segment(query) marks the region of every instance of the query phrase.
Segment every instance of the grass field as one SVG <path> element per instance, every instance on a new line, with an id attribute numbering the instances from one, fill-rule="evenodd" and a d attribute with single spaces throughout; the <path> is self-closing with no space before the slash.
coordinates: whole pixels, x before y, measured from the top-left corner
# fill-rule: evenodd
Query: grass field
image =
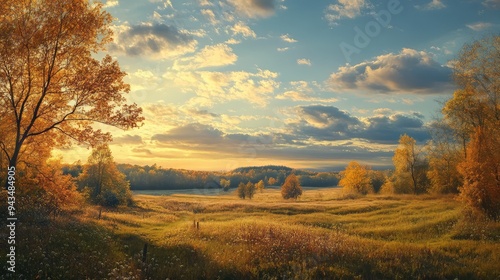
<path id="1" fill-rule="evenodd" d="M 98 208 L 92 207 L 79 210 L 71 216 L 63 216 L 46 223 L 19 227 L 17 262 L 18 273 L 2 275 L 2 279 L 244 279 L 500 279 L 500 224 L 466 217 L 460 203 L 451 196 L 384 196 L 374 195 L 352 199 L 343 197 L 337 188 L 306 190 L 299 201 L 284 201 L 277 190 L 268 190 L 256 194 L 253 200 L 238 200 L 235 194 L 213 195 L 182 194 L 165 196 L 135 195 L 136 206 L 103 212 L 98 221 Z M 143 253 L 145 243 L 148 251 L 144 259 Z"/>

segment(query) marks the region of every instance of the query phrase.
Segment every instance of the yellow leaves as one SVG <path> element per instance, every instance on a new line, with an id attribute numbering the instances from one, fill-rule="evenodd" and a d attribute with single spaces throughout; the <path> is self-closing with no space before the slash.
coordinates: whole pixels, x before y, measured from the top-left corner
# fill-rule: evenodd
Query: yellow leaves
<path id="1" fill-rule="evenodd" d="M 351 161 L 346 168 L 346 170 L 341 173 L 342 178 L 339 183 L 339 186 L 343 187 L 343 191 L 346 193 L 355 193 L 365 195 L 374 191 L 371 183 L 371 179 L 369 173 L 368 167 L 361 165 L 355 161 Z"/>
<path id="2" fill-rule="evenodd" d="M 302 189 L 300 185 L 299 181 L 296 175 L 292 173 L 286 179 L 284 183 L 281 188 L 281 193 L 283 198 L 285 199 L 289 199 L 291 198 L 296 199 L 300 196 L 302 195 Z"/>

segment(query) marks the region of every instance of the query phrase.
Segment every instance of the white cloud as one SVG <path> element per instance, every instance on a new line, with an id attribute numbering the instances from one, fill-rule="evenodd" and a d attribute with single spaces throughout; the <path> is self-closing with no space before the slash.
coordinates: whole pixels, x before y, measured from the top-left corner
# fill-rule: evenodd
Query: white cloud
<path id="1" fill-rule="evenodd" d="M 192 35 L 184 31 L 180 31 L 176 27 L 163 24 L 143 23 L 139 25 L 131 25 L 125 24 L 114 27 L 115 37 L 115 41 L 109 45 L 109 51 L 118 54 L 124 54 L 130 56 L 139 56 L 148 57 L 152 59 L 165 59 L 172 58 L 192 52 L 195 50 L 198 42 L 194 39 Z"/>
<path id="2" fill-rule="evenodd" d="M 298 42 L 298 41 L 290 37 L 289 34 L 284 34 L 279 37 L 284 41 L 289 43 L 293 43 Z"/>
<path id="3" fill-rule="evenodd" d="M 233 53 L 231 48 L 227 44 L 221 44 L 206 46 L 199 52 L 192 56 L 176 60 L 172 68 L 175 70 L 200 69 L 210 67 L 217 67 L 229 65 L 234 64 L 237 60 L 237 55 Z"/>
<path id="4" fill-rule="evenodd" d="M 326 12 L 325 18 L 329 23 L 334 25 L 338 24 L 338 21 L 344 18 L 348 18 L 352 19 L 360 16 L 363 9 L 371 7 L 371 6 L 367 1 L 363 0 L 337 0 L 338 4 L 332 4 L 327 7 Z"/>
<path id="5" fill-rule="evenodd" d="M 242 42 L 233 38 L 231 38 L 226 41 L 224 42 L 227 44 L 234 45 L 239 44 Z"/>
<path id="6" fill-rule="evenodd" d="M 274 0 L 228 0 L 229 4 L 233 6 L 238 14 L 251 18 L 268 17 L 274 14 L 276 7 Z"/>
<path id="7" fill-rule="evenodd" d="M 237 35 L 240 34 L 244 37 L 249 37 L 256 38 L 256 35 L 254 31 L 247 25 L 244 22 L 240 21 L 236 23 L 231 27 L 231 31 L 233 32 L 233 35 Z"/>
<path id="8" fill-rule="evenodd" d="M 493 25 L 490 23 L 483 22 L 479 22 L 477 23 L 465 25 L 470 29 L 476 31 L 481 31 L 489 28 Z"/>
<path id="9" fill-rule="evenodd" d="M 303 58 L 301 59 L 297 59 L 297 64 L 301 65 L 305 65 L 310 66 L 312 65 L 310 60 L 308 59 Z"/>
<path id="10" fill-rule="evenodd" d="M 281 48 L 277 48 L 277 51 L 282 52 L 289 50 L 289 47 L 285 47 Z"/>
<path id="11" fill-rule="evenodd" d="M 482 4 L 488 8 L 496 9 L 500 9 L 500 0 L 484 0 Z"/>
<path id="12" fill-rule="evenodd" d="M 212 6 L 213 4 L 208 0 L 199 0 L 200 7 L 201 6 Z"/>
<path id="13" fill-rule="evenodd" d="M 259 106 L 265 106 L 268 102 L 275 90 L 279 88 L 279 82 L 275 80 L 279 75 L 273 71 L 259 69 L 256 73 L 241 71 L 220 72 L 212 71 L 191 71 L 169 72 L 164 75 L 164 78 L 171 80 L 186 93 L 195 93 L 196 95 L 189 103 L 193 105 L 210 107 L 217 103 L 226 102 L 232 100 L 244 100 Z"/>
<path id="14" fill-rule="evenodd" d="M 208 9 L 202 9 L 201 12 L 201 14 L 205 16 L 209 21 L 212 25 L 216 25 L 218 23 L 218 19 L 217 21 L 215 14 L 212 10 Z"/>
<path id="15" fill-rule="evenodd" d="M 451 77 L 452 73 L 451 68 L 444 66 L 433 60 L 432 55 L 423 51 L 418 51 L 411 49 L 403 49 L 400 53 L 396 54 L 390 53 L 385 55 L 381 55 L 370 61 L 366 61 L 352 66 L 343 66 L 330 76 L 328 82 L 332 90 L 336 91 L 357 90 L 372 92 L 387 93 L 391 92 L 404 93 L 439 93 L 452 89 L 452 84 Z"/>
<path id="16" fill-rule="evenodd" d="M 289 100 L 297 102 L 300 101 L 310 102 L 329 103 L 337 102 L 339 100 L 336 98 L 324 98 L 316 95 L 311 87 L 307 81 L 290 81 L 291 88 L 287 91 L 277 96 L 276 95 L 276 99 L 285 100 Z"/>
<path id="17" fill-rule="evenodd" d="M 437 10 L 442 9 L 446 7 L 446 5 L 442 3 L 442 0 L 432 0 L 432 1 L 425 5 L 418 5 L 414 6 L 418 9 L 423 10 Z"/>
<path id="18" fill-rule="evenodd" d="M 119 5 L 119 1 L 117 0 L 107 0 L 103 7 L 103 8 L 107 8 L 114 7 Z"/>
<path id="19" fill-rule="evenodd" d="M 285 100 L 289 100 L 297 102 L 298 101 L 312 102 L 327 103 L 333 103 L 338 101 L 338 99 L 336 98 L 323 98 L 315 96 L 301 92 L 291 90 L 293 91 L 287 91 L 277 96 L 276 95 L 276 99 Z"/>

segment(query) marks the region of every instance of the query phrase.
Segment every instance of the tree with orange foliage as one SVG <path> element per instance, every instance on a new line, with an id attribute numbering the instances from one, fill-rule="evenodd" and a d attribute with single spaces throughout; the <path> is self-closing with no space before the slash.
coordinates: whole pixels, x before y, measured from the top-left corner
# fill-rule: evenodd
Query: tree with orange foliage
<path id="1" fill-rule="evenodd" d="M 348 193 L 353 193 L 365 195 L 369 193 L 373 192 L 373 188 L 370 177 L 369 170 L 366 166 L 361 166 L 357 161 L 351 161 L 346 168 L 345 171 L 341 172 L 342 179 L 339 182 L 339 186 L 343 187 L 343 192 Z"/>
<path id="2" fill-rule="evenodd" d="M 467 147 L 468 158 L 458 166 L 464 177 L 464 182 L 463 186 L 460 190 L 460 197 L 467 205 L 474 209 L 482 211 L 487 214 L 490 218 L 496 219 L 500 218 L 500 141 L 492 136 L 487 134 L 490 131 L 484 131 L 480 126 L 473 135 L 471 141 Z"/>
<path id="3" fill-rule="evenodd" d="M 495 35 L 464 45 L 454 68 L 454 77 L 459 87 L 455 92 L 453 97 L 446 103 L 443 109 L 445 120 L 454 130 L 456 134 L 462 136 L 464 151 L 463 155 L 464 161 L 459 165 L 459 170 L 463 177 L 463 186 L 460 190 L 460 196 L 467 205 L 486 214 L 490 217 L 498 219 L 500 214 L 500 87 L 500 36 Z"/>
<path id="4" fill-rule="evenodd" d="M 285 199 L 289 199 L 291 198 L 296 199 L 300 196 L 302 195 L 302 188 L 298 179 L 296 175 L 292 173 L 286 178 L 284 183 L 281 188 L 281 193 L 283 198 Z"/>
<path id="5" fill-rule="evenodd" d="M 129 92 L 129 85 L 122 81 L 125 74 L 110 56 L 105 56 L 100 62 L 91 56 L 104 48 L 111 40 L 111 15 L 104 11 L 101 4 L 83 0 L 51 0 L 29 1 L 5 0 L 0 2 L 0 84 L 0 122 L 9 124 L 1 130 L 6 136 L 0 138 L 0 148 L 7 160 L 9 166 L 16 166 L 28 142 L 48 133 L 55 135 L 56 145 L 68 143 L 72 140 L 93 145 L 110 140 L 110 134 L 94 128 L 92 124 L 101 123 L 125 129 L 137 127 L 142 122 L 141 109 L 135 104 L 128 105 L 123 94 Z"/>
<path id="6" fill-rule="evenodd" d="M 129 182 L 126 180 L 126 176 L 118 170 L 114 161 L 108 145 L 104 144 L 94 148 L 90 156 L 86 165 L 84 165 L 83 170 L 78 178 L 78 182 L 82 190 L 87 190 L 90 200 L 95 203 L 100 205 L 113 207 L 122 204 L 127 204 L 131 202 L 131 195 Z"/>

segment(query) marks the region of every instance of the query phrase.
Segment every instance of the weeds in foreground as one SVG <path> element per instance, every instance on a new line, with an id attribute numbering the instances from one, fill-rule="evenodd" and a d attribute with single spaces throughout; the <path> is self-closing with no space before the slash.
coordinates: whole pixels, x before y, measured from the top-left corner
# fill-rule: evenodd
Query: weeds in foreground
<path id="1" fill-rule="evenodd" d="M 343 200 L 323 200 L 325 193 L 321 200 L 292 203 L 261 200 L 246 202 L 228 199 L 217 204 L 211 199 L 184 197 L 137 197 L 137 206 L 103 213 L 101 220 L 97 220 L 97 210 L 82 211 L 76 214 L 62 216 L 43 223 L 20 223 L 18 228 L 16 274 L 1 274 L 0 279 L 242 279 L 497 279 L 500 275 L 497 265 L 500 261 L 499 223 L 463 216 L 458 203 L 451 198 L 378 197 L 374 196 Z M 194 218 L 201 223 L 199 228 L 193 227 Z M 143 256 L 145 243 L 148 252 Z"/>

